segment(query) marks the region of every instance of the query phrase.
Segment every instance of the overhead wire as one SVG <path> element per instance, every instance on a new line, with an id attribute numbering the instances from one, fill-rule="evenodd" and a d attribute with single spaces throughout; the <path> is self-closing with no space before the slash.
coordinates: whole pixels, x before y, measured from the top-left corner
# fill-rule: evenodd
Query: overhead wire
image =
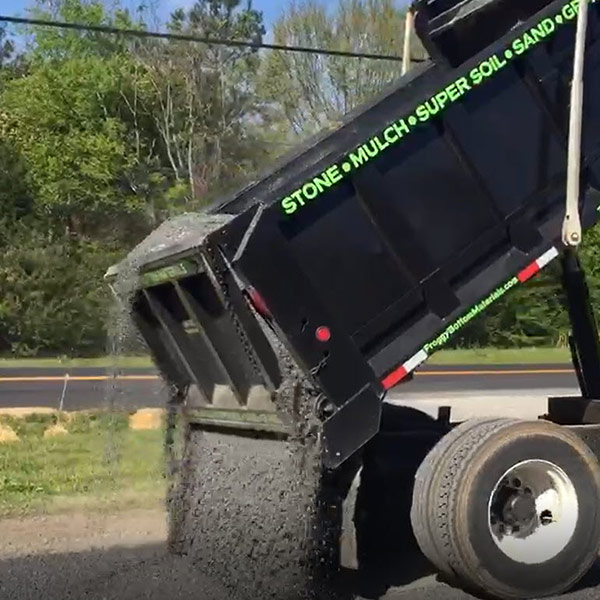
<path id="1" fill-rule="evenodd" d="M 88 31 L 107 34 L 143 38 L 160 39 L 232 47 L 269 50 L 306 54 L 315 54 L 329 56 L 350 58 L 402 62 L 403 56 L 393 55 L 355 52 L 299 46 L 216 38 L 208 36 L 199 36 L 174 32 L 163 32 L 113 27 L 105 25 L 96 25 L 12 16 L 0 15 L 0 22 L 21 25 L 36 26 L 78 31 Z M 412 62 L 425 62 L 421 58 L 411 58 Z"/>

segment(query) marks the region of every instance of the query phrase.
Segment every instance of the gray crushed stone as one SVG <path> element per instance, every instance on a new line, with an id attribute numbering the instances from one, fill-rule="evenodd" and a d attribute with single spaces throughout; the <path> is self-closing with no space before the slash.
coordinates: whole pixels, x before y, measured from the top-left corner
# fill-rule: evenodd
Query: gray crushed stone
<path id="1" fill-rule="evenodd" d="M 278 600 L 296 600 L 312 596 L 310 561 L 312 551 L 311 535 L 314 525 L 315 492 L 317 475 L 309 460 L 301 461 L 304 452 L 295 451 L 287 444 L 273 440 L 256 440 L 218 434 L 196 432 L 188 456 L 196 467 L 194 474 L 186 483 L 189 487 L 182 534 L 182 550 L 204 574 L 223 585 L 234 600 L 249 600 L 257 597 Z"/>
<path id="2" fill-rule="evenodd" d="M 302 600 L 319 596 L 331 598 L 317 576 L 317 567 L 328 559 L 328 536 L 318 528 L 322 522 L 316 516 L 322 514 L 321 487 L 321 452 L 317 424 L 312 416 L 316 392 L 310 388 L 279 341 L 271 339 L 281 363 L 284 379 L 276 399 L 277 408 L 292 426 L 293 433 L 289 441 L 256 439 L 196 431 L 190 435 L 184 463 L 169 501 L 171 520 L 170 546 L 181 554 L 185 554 L 197 572 L 215 585 L 198 596 L 203 598 L 218 597 L 224 589 L 232 600 L 268 599 L 275 600 Z M 186 214 L 166 222 L 135 248 L 119 266 L 118 279 L 112 283 L 119 296 L 111 316 L 109 351 L 116 357 L 144 344 L 131 320 L 129 310 L 140 268 L 150 260 L 199 245 L 207 235 L 226 224 L 233 217 L 226 215 Z M 108 406 L 118 404 L 119 384 L 115 383 L 107 394 Z"/>

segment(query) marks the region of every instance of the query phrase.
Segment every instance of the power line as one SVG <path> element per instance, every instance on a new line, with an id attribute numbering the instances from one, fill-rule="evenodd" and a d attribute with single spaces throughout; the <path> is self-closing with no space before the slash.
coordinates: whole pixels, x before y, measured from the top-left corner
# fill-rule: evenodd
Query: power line
<path id="1" fill-rule="evenodd" d="M 173 33 L 165 33 L 131 29 L 124 29 L 100 25 L 89 25 L 77 23 L 44 20 L 0 15 L 0 22 L 25 25 L 40 26 L 79 31 L 90 31 L 114 35 L 119 35 L 143 38 L 150 38 L 200 43 L 210 45 L 218 45 L 232 47 L 273 50 L 306 54 L 317 54 L 321 55 L 351 58 L 360 58 L 374 60 L 381 60 L 401 62 L 403 57 L 395 55 L 385 55 L 366 53 L 357 53 L 338 50 L 323 49 L 298 46 L 292 46 L 215 38 Z M 421 59 L 411 59 L 415 62 L 425 62 Z"/>

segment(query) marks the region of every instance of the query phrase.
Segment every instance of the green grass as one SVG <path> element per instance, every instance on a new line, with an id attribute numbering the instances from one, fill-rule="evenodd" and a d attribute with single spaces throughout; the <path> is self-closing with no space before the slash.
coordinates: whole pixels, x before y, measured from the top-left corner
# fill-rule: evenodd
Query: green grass
<path id="1" fill-rule="evenodd" d="M 127 508 L 151 506 L 158 504 L 163 497 L 165 489 L 163 465 L 163 431 L 134 431 L 96 421 L 96 426 L 86 427 L 80 424 L 72 430 L 81 432 L 59 437 L 43 439 L 38 428 L 33 427 L 21 429 L 21 439 L 18 443 L 0 444 L 0 517 L 37 512 L 60 512 L 74 509 Z"/>
<path id="2" fill-rule="evenodd" d="M 148 357 L 120 357 L 76 358 L 64 358 L 58 357 L 56 358 L 0 358 L 0 369 L 37 368 L 110 368 L 114 367 L 131 369 L 152 367 L 152 360 Z"/>
<path id="3" fill-rule="evenodd" d="M 58 413 L 42 414 L 36 413 L 21 417 L 6 415 L 0 415 L 0 423 L 8 426 L 16 432 L 19 437 L 36 437 L 41 439 L 48 428 L 57 424 L 61 425 L 70 433 L 94 433 L 98 434 L 104 431 L 108 434 L 118 433 L 128 429 L 129 414 L 122 412 L 98 411 L 94 412 L 82 412 L 69 415 L 65 413 Z"/>
<path id="4" fill-rule="evenodd" d="M 437 353 L 430 359 L 430 364 L 449 365 L 494 364 L 530 364 L 567 363 L 571 361 L 568 349 L 564 348 L 543 348 L 505 349 L 483 348 L 484 349 L 444 350 Z M 116 365 L 122 368 L 132 369 L 153 367 L 150 357 L 120 357 L 116 359 L 108 357 L 86 359 L 26 359 L 0 359 L 0 369 L 35 368 L 68 368 L 89 367 L 108 368 Z"/>
<path id="5" fill-rule="evenodd" d="M 485 364 L 490 365 L 495 364 L 499 365 L 506 364 L 539 364 L 570 363 L 570 357 L 569 350 L 565 348 L 536 348 L 514 349 L 499 349 L 490 348 L 486 349 L 445 350 L 433 355 L 428 364 L 447 365 L 472 365 Z"/>

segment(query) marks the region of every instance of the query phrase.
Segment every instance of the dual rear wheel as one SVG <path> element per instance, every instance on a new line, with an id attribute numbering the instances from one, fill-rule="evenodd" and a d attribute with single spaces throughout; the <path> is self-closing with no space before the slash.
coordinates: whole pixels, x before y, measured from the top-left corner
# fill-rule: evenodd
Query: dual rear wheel
<path id="1" fill-rule="evenodd" d="M 416 472 L 410 521 L 416 539 L 425 556 L 446 578 L 479 595 L 505 600 L 519 600 L 557 595 L 569 590 L 586 574 L 598 556 L 600 545 L 600 467 L 597 459 L 582 439 L 570 430 L 544 421 L 526 422 L 507 419 L 472 420 L 455 428 L 433 447 Z M 187 433 L 183 458 L 170 501 L 170 546 L 176 552 L 190 556 L 224 584 L 230 597 L 256 597 L 256 584 L 276 600 L 333 596 L 315 589 L 314 556 L 326 557 L 339 532 L 339 509 L 343 496 L 339 482 L 331 488 L 338 491 L 330 497 L 316 473 L 320 470 L 306 458 L 318 458 L 306 449 L 292 453 L 279 442 L 211 434 L 191 427 Z"/>
<path id="2" fill-rule="evenodd" d="M 589 571 L 600 551 L 600 467 L 597 459 L 581 438 L 569 430 L 544 421 L 528 422 L 505 419 L 472 420 L 459 426 L 441 440 L 424 460 L 416 474 L 411 518 L 414 534 L 421 549 L 430 562 L 448 579 L 457 580 L 471 591 L 502 599 L 526 599 L 560 594 L 570 589 Z"/>

